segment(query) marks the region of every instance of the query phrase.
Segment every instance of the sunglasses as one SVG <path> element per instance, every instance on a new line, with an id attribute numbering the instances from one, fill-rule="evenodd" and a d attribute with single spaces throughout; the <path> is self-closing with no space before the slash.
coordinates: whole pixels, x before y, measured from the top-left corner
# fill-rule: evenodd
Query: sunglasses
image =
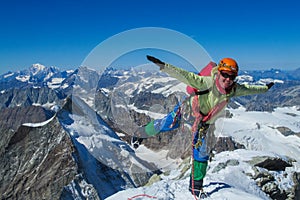
<path id="1" fill-rule="evenodd" d="M 231 80 L 235 80 L 236 76 L 237 75 L 231 75 L 227 73 L 225 73 L 221 71 L 220 74 L 221 72 L 222 77 L 226 78 L 224 79 L 229 78 Z"/>

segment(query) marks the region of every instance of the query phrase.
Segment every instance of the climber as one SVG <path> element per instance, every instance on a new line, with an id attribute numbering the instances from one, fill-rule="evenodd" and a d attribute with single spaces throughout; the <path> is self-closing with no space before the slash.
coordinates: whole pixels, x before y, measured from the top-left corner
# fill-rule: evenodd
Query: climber
<path id="1" fill-rule="evenodd" d="M 268 91 L 274 84 L 272 81 L 264 86 L 252 85 L 244 85 L 240 84 L 235 81 L 238 74 L 239 67 L 236 61 L 231 58 L 225 58 L 220 61 L 218 65 L 211 70 L 211 76 L 200 76 L 196 74 L 174 66 L 164 62 L 152 56 L 147 55 L 147 59 L 159 66 L 161 71 L 166 73 L 193 88 L 197 91 L 190 99 L 194 120 L 191 130 L 193 134 L 192 150 L 192 166 L 189 189 L 194 195 L 198 196 L 202 194 L 203 180 L 205 176 L 209 158 L 213 147 L 211 142 L 207 141 L 207 136 L 211 126 L 213 124 L 229 102 L 230 98 L 240 96 L 263 93 Z"/>

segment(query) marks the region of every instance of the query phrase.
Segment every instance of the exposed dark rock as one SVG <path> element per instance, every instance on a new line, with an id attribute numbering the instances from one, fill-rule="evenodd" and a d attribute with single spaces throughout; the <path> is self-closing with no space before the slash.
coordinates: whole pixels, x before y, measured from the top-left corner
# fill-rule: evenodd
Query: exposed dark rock
<path id="1" fill-rule="evenodd" d="M 270 172 L 266 171 L 260 172 L 254 167 L 255 174 L 252 178 L 256 181 L 256 184 L 260 187 L 262 191 L 269 195 L 271 199 L 281 200 L 286 199 L 292 195 L 291 190 L 289 190 L 287 191 L 279 188 L 277 180 L 276 181 L 274 177 Z M 291 199 L 295 199 L 293 198 L 288 198 Z"/>
<path id="2" fill-rule="evenodd" d="M 249 163 L 253 165 L 253 169 L 255 173 L 252 177 L 256 182 L 259 187 L 267 194 L 269 195 L 271 199 L 281 200 L 282 199 L 298 199 L 296 194 L 299 194 L 299 180 L 297 172 L 293 174 L 293 180 L 294 184 L 295 185 L 290 188 L 286 188 L 284 189 L 280 188 L 278 178 L 276 180 L 275 178 L 272 171 L 281 171 L 285 170 L 286 167 L 291 167 L 292 165 L 290 163 L 283 160 L 279 158 L 274 158 L 265 156 L 263 157 L 254 157 Z M 282 175 L 286 177 L 289 174 L 286 172 Z M 258 166 L 264 168 L 264 170 L 259 170 Z"/>
<path id="3" fill-rule="evenodd" d="M 217 142 L 215 146 L 215 149 L 214 150 L 218 153 L 224 151 L 232 151 L 238 149 L 245 149 L 245 146 L 236 142 L 231 138 L 233 137 L 218 137 Z"/>
<path id="4" fill-rule="evenodd" d="M 0 130 L 1 134 L 0 147 L 0 154 L 1 156 L 4 152 L 4 151 L 12 137 L 16 134 L 15 131 L 24 123 L 36 123 L 46 121 L 46 120 L 51 118 L 54 114 L 54 112 L 50 111 L 38 106 L 29 106 L 27 107 L 22 107 L 6 108 L 1 110 L 0 121 Z"/>
<path id="5" fill-rule="evenodd" d="M 227 160 L 224 164 L 223 162 L 218 164 L 212 171 L 212 173 L 216 173 L 223 169 L 224 169 L 228 166 L 235 166 L 239 165 L 239 161 L 234 159 L 230 160 Z"/>
<path id="6" fill-rule="evenodd" d="M 264 168 L 268 170 L 277 171 L 284 171 L 286 167 L 291 167 L 292 165 L 292 164 L 279 158 L 261 157 L 259 157 L 257 161 L 258 162 L 253 165 L 256 166 Z"/>
<path id="7" fill-rule="evenodd" d="M 299 135 L 300 133 L 296 133 L 289 128 L 287 127 L 277 127 L 276 129 L 282 134 L 285 136 L 295 135 Z"/>
<path id="8" fill-rule="evenodd" d="M 257 173 L 255 177 L 254 178 L 256 181 L 258 186 L 261 187 L 267 183 L 275 180 L 274 176 L 266 172 L 260 172 L 262 173 Z"/>
<path id="9" fill-rule="evenodd" d="M 167 145 L 167 149 L 169 149 L 168 156 L 172 158 L 179 158 L 184 159 L 191 156 L 192 149 L 191 144 L 191 136 L 192 136 L 191 132 L 187 126 L 183 126 L 176 132 L 174 131 L 170 133 L 172 137 L 172 139 Z"/>
<path id="10" fill-rule="evenodd" d="M 54 103 L 58 105 L 61 105 L 63 100 L 66 96 L 65 94 L 60 91 L 57 91 L 47 87 L 44 87 L 40 88 L 16 88 L 8 90 L 2 94 L 0 96 L 0 109 L 10 107 L 10 108 L 15 107 L 24 107 L 33 105 L 34 103 L 36 104 L 43 105 L 49 103 Z"/>
<path id="11" fill-rule="evenodd" d="M 265 184 L 262 186 L 262 190 L 272 198 L 270 199 L 279 200 L 283 200 L 287 199 L 288 195 L 287 195 L 285 190 L 280 190 L 277 184 L 273 181 L 274 182 L 269 182 Z"/>
<path id="12" fill-rule="evenodd" d="M 103 118 L 108 122 L 112 120 L 111 106 L 110 101 L 109 99 L 111 98 L 109 94 L 106 94 L 104 90 L 98 89 L 95 95 L 95 108 L 98 114 L 102 116 L 102 118 Z M 113 124 L 112 122 L 111 124 Z"/>
<path id="13" fill-rule="evenodd" d="M 2 195 L 2 199 L 59 199 L 64 186 L 70 183 L 73 179 L 77 171 L 76 163 L 72 157 L 74 150 L 72 143 L 67 133 L 62 128 L 56 118 L 43 127 L 34 127 L 20 126 L 7 143 L 8 144 L 5 148 L 5 153 L 0 158 L 0 167 L 1 171 L 0 182 L 0 192 Z"/>
<path id="14" fill-rule="evenodd" d="M 156 105 L 160 105 L 165 109 L 172 109 L 173 106 L 177 103 L 175 99 L 172 99 L 172 96 L 168 97 L 169 100 L 167 102 L 165 98 L 162 94 L 153 93 L 146 91 L 144 91 L 131 98 L 129 104 L 134 104 L 137 108 L 145 110 L 149 110 L 151 107 L 152 106 L 158 104 Z"/>
<path id="15" fill-rule="evenodd" d="M 21 124 L 26 123 L 36 123 L 46 121 L 46 120 L 51 118 L 54 114 L 54 112 L 39 106 L 25 106 L 27 107 L 22 107 L 6 108 L 1 110 L 0 121 L 0 127 L 4 129 L 11 129 L 9 128 L 16 130 Z"/>
<path id="16" fill-rule="evenodd" d="M 294 172 L 293 175 L 293 181 L 295 185 L 294 186 L 291 197 L 296 200 L 300 199 L 300 172 Z"/>

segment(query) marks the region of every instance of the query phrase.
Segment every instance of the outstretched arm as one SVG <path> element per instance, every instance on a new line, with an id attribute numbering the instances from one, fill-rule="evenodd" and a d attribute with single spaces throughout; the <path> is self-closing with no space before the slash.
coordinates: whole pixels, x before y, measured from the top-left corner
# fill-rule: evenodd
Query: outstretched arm
<path id="1" fill-rule="evenodd" d="M 268 91 L 274 84 L 273 82 L 269 83 L 264 86 L 254 85 L 237 85 L 236 91 L 234 96 L 244 96 L 248 95 L 264 93 Z"/>
<path id="2" fill-rule="evenodd" d="M 164 62 L 152 56 L 147 55 L 147 59 L 160 67 L 160 70 L 168 74 L 172 77 L 184 83 L 200 90 L 205 90 L 209 88 L 212 82 L 212 79 L 209 77 L 205 77 L 199 76 L 196 74 L 174 66 L 170 64 Z"/>

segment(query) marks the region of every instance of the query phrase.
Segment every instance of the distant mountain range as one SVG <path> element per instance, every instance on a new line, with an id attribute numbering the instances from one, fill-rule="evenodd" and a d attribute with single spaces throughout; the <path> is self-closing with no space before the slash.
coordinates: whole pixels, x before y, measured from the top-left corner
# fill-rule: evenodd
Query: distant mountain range
<path id="1" fill-rule="evenodd" d="M 246 71 L 242 71 L 241 70 L 240 75 L 250 75 L 255 80 L 266 79 L 270 78 L 275 79 L 286 81 L 299 81 L 300 79 L 300 68 L 293 70 L 285 70 L 275 69 L 273 68 L 269 70 L 260 70 Z"/>
<path id="2" fill-rule="evenodd" d="M 161 174 L 163 170 L 150 160 L 139 158 L 129 144 L 132 136 L 136 130 L 154 118 L 160 117 L 172 110 L 175 104 L 187 95 L 185 91 L 185 85 L 161 72 L 157 71 L 118 70 L 111 68 L 107 69 L 101 74 L 95 70 L 84 67 L 68 71 L 62 71 L 55 67 L 48 67 L 38 64 L 34 64 L 28 69 L 16 72 L 10 72 L 0 75 L 0 130 L 1 134 L 0 145 L 0 191 L 3 199 L 16 199 L 20 198 L 31 199 L 104 199 L 120 191 L 145 185 L 151 176 Z M 275 86 L 265 94 L 235 98 L 229 105 L 230 109 L 244 107 L 246 111 L 267 111 L 271 112 L 278 107 L 297 107 L 291 112 L 286 114 L 294 121 L 290 123 L 296 126 L 297 111 L 300 107 L 300 86 L 299 69 L 292 72 L 272 69 L 265 71 L 242 71 L 237 79 L 239 83 L 256 84 L 265 84 L 269 82 L 275 82 Z M 154 151 L 167 150 L 166 157 L 173 159 L 187 159 L 190 155 L 190 133 L 186 129 L 149 138 L 143 141 L 144 146 Z M 217 153 L 255 146 L 258 142 L 252 138 L 243 137 L 236 141 L 229 136 L 219 138 Z M 279 126 L 267 126 L 268 122 L 254 124 L 255 129 L 262 131 L 260 126 L 268 130 L 277 130 L 286 137 L 300 135 L 293 127 Z M 278 192 L 283 196 L 287 194 Z M 248 130 L 236 130 L 242 132 Z"/>
<path id="3" fill-rule="evenodd" d="M 73 70 L 62 71 L 56 67 L 47 67 L 40 64 L 34 64 L 29 68 L 21 71 L 13 72 L 10 71 L 1 75 L 0 76 L 0 91 L 6 90 L 12 88 L 37 87 L 42 87 L 46 86 L 50 88 L 55 89 L 61 87 L 67 87 L 65 81 L 71 77 L 79 72 L 87 74 L 88 73 L 95 73 L 95 70 L 89 69 L 85 67 Z M 239 71 L 239 81 L 256 83 L 260 81 L 264 82 L 269 80 L 294 81 L 300 81 L 300 68 L 292 71 L 286 71 L 278 69 L 263 70 L 243 71 Z M 106 69 L 106 73 L 115 71 L 113 68 Z M 104 79 L 102 85 L 105 81 Z"/>
<path id="4" fill-rule="evenodd" d="M 119 81 L 125 82 L 126 81 L 130 82 L 139 81 L 150 76 L 150 72 L 143 74 L 138 74 L 135 72 L 115 70 L 111 67 L 102 74 L 92 69 L 85 67 L 81 67 L 74 70 L 62 71 L 55 67 L 48 67 L 38 64 L 34 64 L 28 69 L 15 72 L 10 72 L 0 75 L 0 83 L 1 103 L 0 108 L 18 105 L 37 104 L 41 105 L 62 99 L 74 92 L 78 92 L 82 95 L 89 93 L 93 95 L 97 89 L 111 89 L 117 85 Z M 279 106 L 290 106 L 299 104 L 300 68 L 293 71 L 285 71 L 277 69 L 273 69 L 260 71 L 241 71 L 237 81 L 241 83 L 254 84 L 265 84 L 272 81 L 276 83 L 273 89 L 266 94 L 252 97 L 245 97 L 237 98 L 237 101 L 243 105 L 247 104 L 249 110 L 269 110 Z M 250 105 L 252 98 L 258 98 L 259 106 Z M 272 105 L 266 105 L 269 103 L 264 100 L 270 100 L 270 96 L 272 100 Z M 31 95 L 22 94 L 27 90 Z M 52 95 L 45 98 L 45 93 Z M 19 89 L 23 90 L 16 93 L 13 92 Z M 128 74 L 133 74 L 129 78 Z M 146 88 L 143 92 L 147 92 Z"/>

